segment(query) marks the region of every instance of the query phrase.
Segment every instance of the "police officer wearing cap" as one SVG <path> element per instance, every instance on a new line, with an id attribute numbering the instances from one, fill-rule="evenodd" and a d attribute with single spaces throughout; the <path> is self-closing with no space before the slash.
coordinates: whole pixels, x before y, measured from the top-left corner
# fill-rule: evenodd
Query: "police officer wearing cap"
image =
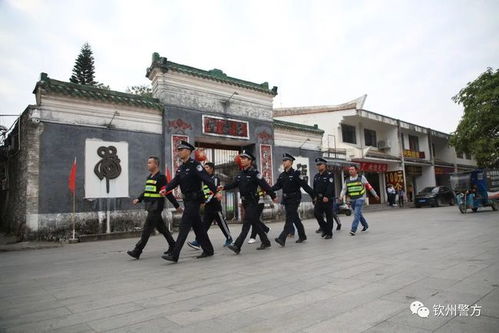
<path id="1" fill-rule="evenodd" d="M 315 198 L 314 214 L 322 232 L 322 236 L 326 239 L 331 239 L 333 235 L 333 215 L 334 185 L 334 177 L 332 173 L 327 170 L 327 161 L 322 158 L 316 158 L 315 160 L 318 172 L 314 178 L 313 186 Z M 324 222 L 324 215 L 326 216 L 326 220 Z"/>
<path id="2" fill-rule="evenodd" d="M 274 240 L 284 248 L 287 235 L 291 233 L 294 228 L 293 223 L 296 227 L 298 232 L 299 238 L 295 243 L 301 243 L 307 239 L 303 225 L 298 214 L 298 208 L 301 201 L 301 187 L 314 199 L 314 193 L 312 189 L 301 175 L 300 171 L 293 169 L 292 165 L 295 159 L 292 155 L 285 153 L 282 158 L 282 163 L 284 170 L 279 176 L 276 183 L 272 188 L 273 191 L 277 191 L 282 189 L 282 204 L 284 205 L 286 214 L 286 220 L 284 228 L 280 235 Z"/>
<path id="3" fill-rule="evenodd" d="M 181 251 L 189 232 L 190 232 L 191 226 L 204 253 L 196 258 L 202 258 L 212 256 L 214 252 L 213 247 L 208 237 L 207 231 L 201 222 L 200 211 L 200 207 L 204 200 L 204 195 L 202 189 L 202 183 L 208 186 L 210 190 L 216 193 L 217 189 L 209 175 L 200 163 L 191 158 L 191 154 L 195 147 L 183 140 L 180 144 L 177 148 L 182 164 L 177 170 L 175 176 L 162 192 L 165 193 L 179 186 L 183 196 L 184 208 L 178 236 L 173 250 L 171 254 L 164 254 L 162 258 L 169 261 L 177 262 Z"/>
<path id="4" fill-rule="evenodd" d="M 255 228 L 261 240 L 261 245 L 257 250 L 262 250 L 271 246 L 270 241 L 258 222 L 259 218 L 257 211 L 258 199 L 257 189 L 259 185 L 271 198 L 275 200 L 276 196 L 274 192 L 258 170 L 251 165 L 255 158 L 251 153 L 243 150 L 240 156 L 242 170 L 235 178 L 233 182 L 224 186 L 220 186 L 218 190 L 229 190 L 238 187 L 242 200 L 242 204 L 245 210 L 244 218 L 241 233 L 234 243 L 227 247 L 238 254 L 249 231 L 250 227 Z"/>

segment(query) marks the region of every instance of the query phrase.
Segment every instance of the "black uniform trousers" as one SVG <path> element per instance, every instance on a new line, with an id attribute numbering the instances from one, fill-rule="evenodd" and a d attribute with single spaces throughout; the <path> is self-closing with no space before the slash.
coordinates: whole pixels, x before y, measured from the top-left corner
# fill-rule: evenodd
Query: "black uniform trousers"
<path id="1" fill-rule="evenodd" d="M 203 219 L 203 224 L 206 228 L 206 232 L 208 231 L 213 221 L 215 221 L 221 230 L 224 235 L 226 239 L 231 239 L 231 236 L 229 228 L 224 216 L 222 210 L 220 203 L 210 203 L 205 205 Z"/>
<path id="2" fill-rule="evenodd" d="M 262 215 L 264 208 L 265 204 L 263 203 L 258 203 L 257 210 L 258 222 L 257 222 L 260 226 L 261 229 L 266 233 L 268 233 L 270 229 L 269 227 L 265 225 L 262 221 Z M 252 227 L 251 229 L 251 233 L 250 238 L 251 238 L 255 239 L 257 235 L 257 229 Z"/>
<path id="3" fill-rule="evenodd" d="M 331 200 L 325 203 L 320 199 L 318 199 L 315 204 L 314 209 L 314 214 L 316 218 L 320 228 L 326 235 L 332 235 L 333 233 L 332 228 L 333 230 L 333 221 L 332 202 Z M 324 215 L 326 216 L 326 220 L 324 220 Z"/>
<path id="4" fill-rule="evenodd" d="M 241 248 L 243 243 L 249 232 L 250 228 L 254 228 L 261 240 L 262 244 L 271 244 L 266 234 L 261 226 L 261 221 L 259 221 L 258 208 L 258 203 L 249 201 L 243 201 L 243 206 L 245 211 L 242 229 L 240 234 L 234 243 L 239 249 Z"/>
<path id="5" fill-rule="evenodd" d="M 178 260 L 182 248 L 192 227 L 194 231 L 196 238 L 204 252 L 210 255 L 213 255 L 214 251 L 213 247 L 207 234 L 207 231 L 201 220 L 200 209 L 201 202 L 198 200 L 184 200 L 184 210 L 179 228 L 179 232 L 173 252 L 173 257 Z"/>
<path id="6" fill-rule="evenodd" d="M 295 225 L 298 232 L 299 239 L 306 239 L 306 235 L 305 232 L 304 227 L 299 217 L 298 210 L 299 205 L 301 201 L 293 200 L 294 201 L 284 202 L 283 204 L 285 208 L 285 212 L 286 216 L 285 225 L 283 230 L 279 236 L 279 239 L 285 243 L 287 236 L 293 232 Z"/>
<path id="7" fill-rule="evenodd" d="M 135 247 L 137 252 L 141 253 L 146 245 L 151 234 L 155 229 L 164 236 L 169 245 L 170 248 L 172 248 L 176 245 L 174 239 L 169 231 L 166 226 L 162 218 L 162 211 L 149 211 L 146 220 L 144 224 L 143 229 L 140 240 L 138 242 Z"/>

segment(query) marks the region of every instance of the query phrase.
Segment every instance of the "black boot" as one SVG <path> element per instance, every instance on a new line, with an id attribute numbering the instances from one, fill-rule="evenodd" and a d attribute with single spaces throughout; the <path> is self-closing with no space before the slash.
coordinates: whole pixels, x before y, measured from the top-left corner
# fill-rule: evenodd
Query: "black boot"
<path id="1" fill-rule="evenodd" d="M 170 261 L 176 263 L 178 262 L 178 258 L 176 258 L 172 255 L 163 255 L 161 258 L 165 260 Z"/>
<path id="2" fill-rule="evenodd" d="M 239 254 L 240 253 L 240 249 L 237 245 L 233 244 L 231 244 L 226 247 L 231 250 L 236 254 Z"/>
<path id="3" fill-rule="evenodd" d="M 270 242 L 266 243 L 263 243 L 260 245 L 261 246 L 256 249 L 258 250 L 263 250 L 267 248 L 270 248 L 271 246 Z"/>
<path id="4" fill-rule="evenodd" d="M 130 251 L 127 251 L 127 253 L 128 255 L 138 260 L 140 257 L 141 252 L 140 252 L 135 249 Z"/>
<path id="5" fill-rule="evenodd" d="M 341 224 L 337 224 L 336 230 L 341 230 L 342 224 L 340 223 Z"/>
<path id="6" fill-rule="evenodd" d="M 207 254 L 209 253 L 202 251 L 204 252 L 200 255 L 195 257 L 198 259 L 206 258 L 207 257 L 213 256 L 213 254 Z"/>
<path id="7" fill-rule="evenodd" d="M 322 233 L 322 229 L 320 228 L 315 231 L 317 233 Z"/>
<path id="8" fill-rule="evenodd" d="M 306 237 L 302 238 L 300 238 L 295 242 L 298 243 L 302 243 L 308 238 Z"/>
<path id="9" fill-rule="evenodd" d="M 281 238 L 275 238 L 275 242 L 277 243 L 282 247 L 286 246 L 285 245 L 285 242 L 280 239 Z"/>
<path id="10" fill-rule="evenodd" d="M 167 251 L 164 252 L 164 255 L 172 255 L 173 253 L 174 247 L 170 246 Z"/>

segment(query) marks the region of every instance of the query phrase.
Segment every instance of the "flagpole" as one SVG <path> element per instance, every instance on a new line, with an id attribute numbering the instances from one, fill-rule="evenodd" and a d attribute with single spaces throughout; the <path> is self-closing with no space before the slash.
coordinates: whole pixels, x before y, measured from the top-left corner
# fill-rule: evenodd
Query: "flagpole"
<path id="1" fill-rule="evenodd" d="M 76 197 L 75 192 L 73 194 L 73 225 L 72 240 L 74 241 L 76 240 L 75 235 L 75 228 L 76 210 Z"/>
<path id="2" fill-rule="evenodd" d="M 72 237 L 70 240 L 71 243 L 77 242 L 75 229 L 76 211 L 76 182 L 74 179 L 74 186 L 72 191 L 73 197 L 73 207 L 72 226 Z M 75 157 L 72 169 L 75 168 L 76 164 L 76 157 Z M 74 177 L 76 176 L 75 174 Z"/>

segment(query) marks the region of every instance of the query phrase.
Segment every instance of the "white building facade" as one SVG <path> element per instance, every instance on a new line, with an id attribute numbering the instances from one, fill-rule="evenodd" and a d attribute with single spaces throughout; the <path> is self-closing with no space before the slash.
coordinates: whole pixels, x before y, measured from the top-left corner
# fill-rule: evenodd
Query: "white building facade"
<path id="1" fill-rule="evenodd" d="M 449 186 L 450 173 L 469 170 L 476 168 L 476 161 L 469 156 L 457 154 L 453 147 L 449 145 L 450 134 L 444 133 L 363 109 L 367 94 L 354 100 L 338 105 L 281 108 L 274 109 L 274 119 L 278 119 L 312 126 L 319 123 L 324 132 L 322 147 L 323 155 L 337 161 L 343 160 L 348 162 L 357 164 L 366 177 L 380 195 L 380 202 L 370 197 L 370 204 L 386 202 L 387 198 L 385 188 L 390 183 L 400 190 L 404 190 L 409 201 L 413 200 L 415 194 L 428 186 Z M 343 169 L 340 177 L 345 176 Z"/>

